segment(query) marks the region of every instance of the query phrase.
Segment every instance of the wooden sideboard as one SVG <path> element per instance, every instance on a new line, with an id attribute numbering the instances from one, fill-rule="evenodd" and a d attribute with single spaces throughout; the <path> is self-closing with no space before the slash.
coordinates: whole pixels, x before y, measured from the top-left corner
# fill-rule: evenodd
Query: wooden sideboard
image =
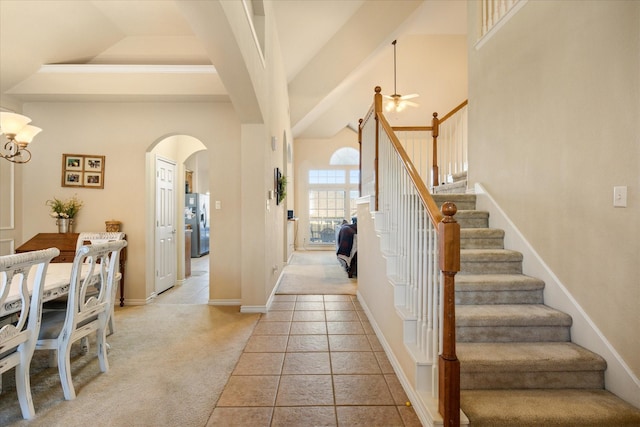
<path id="1" fill-rule="evenodd" d="M 15 250 L 16 253 L 20 253 L 50 248 L 54 247 L 59 249 L 60 255 L 51 260 L 52 263 L 70 263 L 74 261 L 76 249 L 76 245 L 79 233 L 39 233 Z M 120 251 L 119 264 L 119 268 L 122 276 L 119 284 L 120 292 L 120 307 L 124 306 L 125 267 L 127 255 L 127 246 Z"/>

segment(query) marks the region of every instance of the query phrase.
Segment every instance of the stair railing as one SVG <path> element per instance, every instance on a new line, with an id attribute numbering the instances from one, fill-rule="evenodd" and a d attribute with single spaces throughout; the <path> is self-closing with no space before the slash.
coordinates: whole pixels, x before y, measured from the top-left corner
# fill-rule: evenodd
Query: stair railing
<path id="1" fill-rule="evenodd" d="M 448 202 L 444 204 L 441 212 L 417 170 L 383 114 L 381 88 L 376 86 L 373 107 L 360 122 L 359 141 L 361 145 L 361 168 L 362 196 L 371 196 L 376 216 L 376 228 L 381 231 L 382 250 L 387 259 L 388 274 L 396 289 L 395 304 L 405 319 L 413 319 L 414 329 L 405 333 L 405 342 L 416 359 L 432 364 L 434 382 L 430 386 L 432 397 L 438 399 L 439 411 L 443 418 L 445 426 L 458 426 L 460 422 L 460 394 L 459 363 L 455 350 L 455 275 L 460 267 L 460 228 L 453 216 L 456 212 L 455 204 Z"/>
<path id="2" fill-rule="evenodd" d="M 394 126 L 393 129 L 406 152 L 408 153 L 424 182 L 431 188 L 446 182 L 448 177 L 467 171 L 468 162 L 467 157 L 467 121 L 468 101 L 465 100 L 442 118 L 438 119 L 438 113 L 434 111 L 431 126 Z"/>

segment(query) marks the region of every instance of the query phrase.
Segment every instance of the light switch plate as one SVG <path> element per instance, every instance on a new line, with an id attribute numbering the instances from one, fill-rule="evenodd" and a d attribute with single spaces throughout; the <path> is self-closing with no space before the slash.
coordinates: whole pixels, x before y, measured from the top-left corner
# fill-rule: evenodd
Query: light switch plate
<path id="1" fill-rule="evenodd" d="M 613 206 L 616 207 L 627 207 L 627 187 L 625 186 L 615 186 L 614 189 L 614 195 Z"/>

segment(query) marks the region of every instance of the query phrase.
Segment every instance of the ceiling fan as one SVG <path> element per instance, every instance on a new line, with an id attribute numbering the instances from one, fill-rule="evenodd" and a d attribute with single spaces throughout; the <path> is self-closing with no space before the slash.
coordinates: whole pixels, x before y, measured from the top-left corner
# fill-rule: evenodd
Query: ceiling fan
<path id="1" fill-rule="evenodd" d="M 403 110 L 406 106 L 418 107 L 420 105 L 412 101 L 408 100 L 420 96 L 417 94 L 401 95 L 397 93 L 396 84 L 396 48 L 397 40 L 393 40 L 392 44 L 394 48 L 394 93 L 391 95 L 384 95 L 388 100 L 385 107 L 386 111 L 394 111 L 399 112 Z"/>

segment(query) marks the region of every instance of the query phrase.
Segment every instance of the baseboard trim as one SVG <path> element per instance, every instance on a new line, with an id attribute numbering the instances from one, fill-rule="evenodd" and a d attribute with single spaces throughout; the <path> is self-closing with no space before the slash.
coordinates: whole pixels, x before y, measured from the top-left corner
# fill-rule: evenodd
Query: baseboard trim
<path id="1" fill-rule="evenodd" d="M 240 310 L 241 313 L 267 313 L 267 305 L 249 306 L 245 305 L 241 305 Z"/>
<path id="2" fill-rule="evenodd" d="M 241 305 L 241 301 L 237 299 L 212 299 L 208 300 L 208 305 L 217 306 L 239 306 Z"/>
<path id="3" fill-rule="evenodd" d="M 156 296 L 155 292 L 145 299 L 137 299 L 125 298 L 125 307 L 128 306 L 141 306 L 149 304 L 153 302 L 157 295 Z M 116 305 L 119 306 L 119 304 Z"/>

